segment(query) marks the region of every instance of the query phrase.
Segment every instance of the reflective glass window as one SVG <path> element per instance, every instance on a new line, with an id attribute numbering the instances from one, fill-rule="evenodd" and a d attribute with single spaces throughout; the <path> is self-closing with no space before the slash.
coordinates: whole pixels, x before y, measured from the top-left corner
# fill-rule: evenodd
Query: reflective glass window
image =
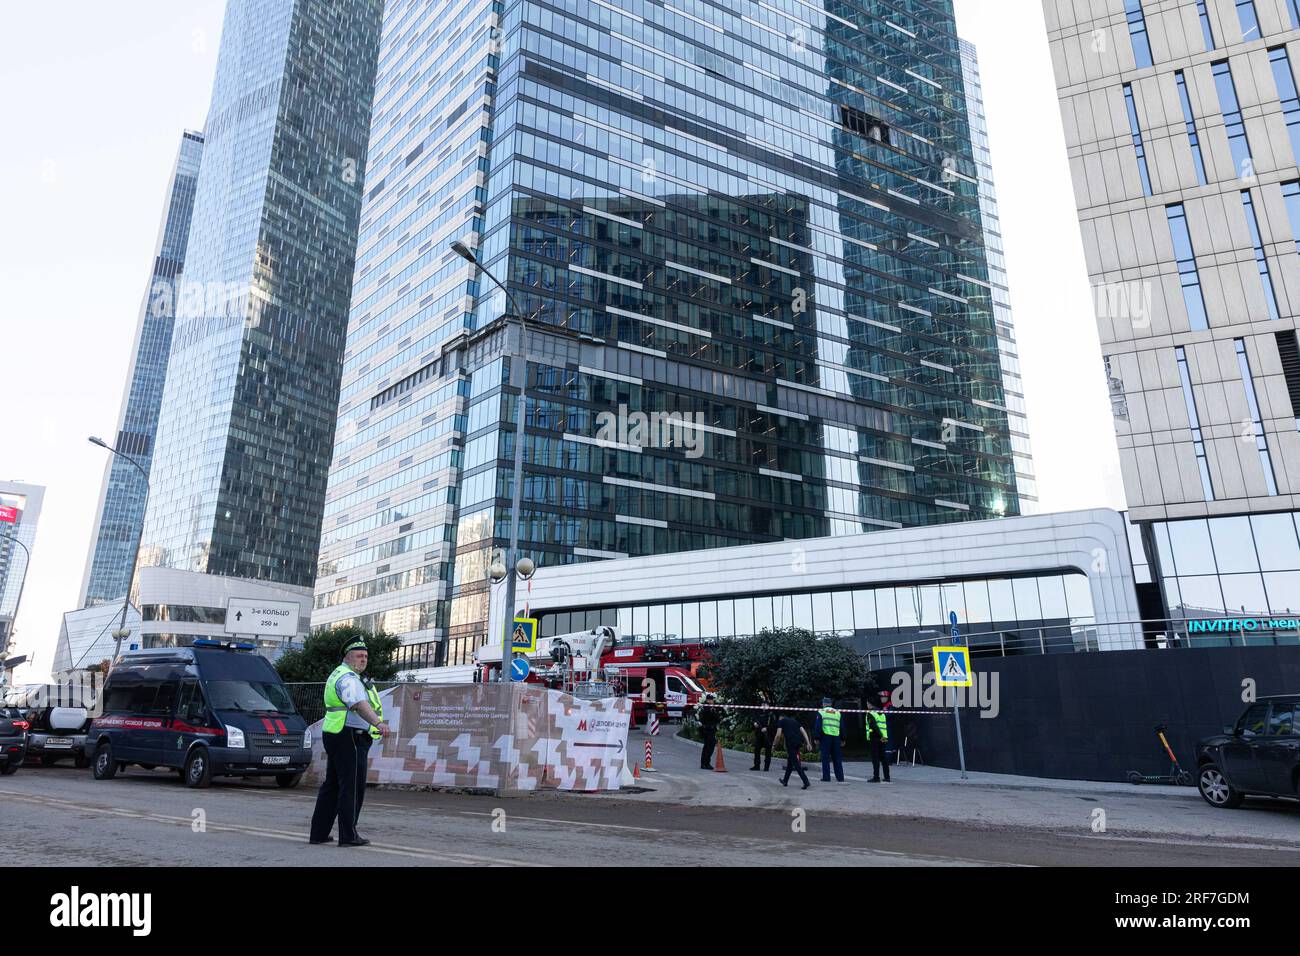
<path id="1" fill-rule="evenodd" d="M 700 633 L 703 638 L 718 638 L 717 614 L 716 605 L 714 601 L 703 601 L 699 603 L 700 621 Z"/>
<path id="2" fill-rule="evenodd" d="M 733 600 L 717 600 L 718 630 L 719 636 L 733 636 L 737 633 L 735 628 L 734 607 Z"/>
<path id="3" fill-rule="evenodd" d="M 857 630 L 873 630 L 877 627 L 875 594 L 872 590 L 864 589 L 852 591 L 854 625 Z"/>
<path id="4" fill-rule="evenodd" d="M 942 606 L 942 596 L 940 587 L 936 585 L 926 585 L 917 588 L 917 594 L 920 602 L 921 626 L 926 627 L 944 627 L 949 626 L 946 613 Z"/>
<path id="5" fill-rule="evenodd" d="M 1217 574 L 1204 576 L 1179 577 L 1178 582 L 1179 593 L 1182 607 L 1194 617 L 1197 611 L 1223 613 L 1224 603 Z"/>
<path id="6" fill-rule="evenodd" d="M 1169 522 L 1167 528 L 1174 559 L 1174 567 L 1162 569 L 1168 573 L 1174 573 L 1181 577 L 1189 575 L 1214 574 L 1217 570 L 1215 563 L 1208 526 L 1205 520 L 1193 520 Z"/>
<path id="7" fill-rule="evenodd" d="M 896 599 L 898 618 L 897 623 L 899 628 L 905 630 L 915 629 L 921 627 L 921 601 L 919 590 L 915 585 L 911 587 L 901 587 L 894 589 Z"/>
<path id="8" fill-rule="evenodd" d="M 1061 576 L 1046 576 L 1038 579 L 1039 593 L 1042 610 L 1042 619 L 1047 620 L 1054 620 L 1069 618 L 1064 581 Z"/>
<path id="9" fill-rule="evenodd" d="M 1265 594 L 1262 576 L 1258 574 L 1225 574 L 1220 577 L 1224 606 L 1226 612 L 1248 615 L 1268 614 L 1268 603 Z"/>
<path id="10" fill-rule="evenodd" d="M 1257 514 L 1250 517 L 1256 549 L 1261 568 L 1266 571 L 1300 570 L 1300 542 L 1297 537 L 1293 514 Z"/>
<path id="11" fill-rule="evenodd" d="M 1094 609 L 1090 583 L 1086 575 L 1076 574 L 1064 575 L 1064 580 L 1069 616 L 1076 620 L 1090 620 L 1094 618 Z"/>
<path id="12" fill-rule="evenodd" d="M 698 602 L 689 602 L 683 605 L 683 634 L 688 639 L 700 637 L 700 611 Z"/>
<path id="13" fill-rule="evenodd" d="M 770 596 L 762 596 L 754 598 L 754 623 L 756 633 L 773 627 L 772 608 L 772 600 Z"/>
<path id="14" fill-rule="evenodd" d="M 1267 718 L 1269 707 L 1267 702 L 1253 704 L 1239 720 L 1238 726 L 1246 737 L 1262 736 L 1267 730 Z"/>
<path id="15" fill-rule="evenodd" d="M 883 630 L 895 630 L 898 626 L 898 616 L 895 589 L 889 588 L 875 589 L 876 607 L 876 614 L 879 628 Z"/>
<path id="16" fill-rule="evenodd" d="M 973 625 L 986 625 L 992 621 L 987 582 L 983 581 L 968 581 L 963 584 L 964 600 L 967 613 L 967 621 Z"/>
<path id="17" fill-rule="evenodd" d="M 1247 516 L 1209 519 L 1209 527 L 1217 569 L 1221 573 L 1247 572 L 1259 570 L 1251 531 L 1251 524 Z"/>
<path id="18" fill-rule="evenodd" d="M 1012 585 L 1011 581 L 1004 579 L 997 579 L 988 581 L 988 586 L 991 608 L 991 620 L 996 623 L 1012 623 L 1018 619 Z"/>
<path id="19" fill-rule="evenodd" d="M 665 629 L 665 615 L 663 605 L 653 605 L 649 607 L 648 632 L 652 637 L 658 636 L 663 634 Z"/>
<path id="20" fill-rule="evenodd" d="M 1022 621 L 1031 621 L 1043 618 L 1039 597 L 1036 580 L 1032 578 L 1017 578 L 1012 581 L 1017 618 Z"/>
<path id="21" fill-rule="evenodd" d="M 734 602 L 735 633 L 739 635 L 751 635 L 757 632 L 754 626 L 754 602 L 752 598 L 736 598 Z"/>
<path id="22" fill-rule="evenodd" d="M 1300 571 L 1285 571 L 1283 572 L 1265 572 L 1263 576 L 1270 607 L 1270 613 L 1279 614 L 1287 614 L 1300 613 Z"/>
<path id="23" fill-rule="evenodd" d="M 831 612 L 831 594 L 826 592 L 812 594 L 812 620 L 815 631 L 820 632 L 835 631 L 835 626 Z"/>
<path id="24" fill-rule="evenodd" d="M 682 605 L 678 603 L 667 604 L 665 610 L 666 619 L 665 626 L 665 631 L 667 635 L 673 638 L 679 639 L 683 636 L 682 617 Z"/>
<path id="25" fill-rule="evenodd" d="M 848 591 L 838 591 L 831 594 L 833 621 L 833 628 L 838 631 L 851 632 L 855 629 L 853 610 L 853 593 Z"/>
<path id="26" fill-rule="evenodd" d="M 793 595 L 794 621 L 795 627 L 813 631 L 812 601 L 810 595 L 806 594 Z"/>
<path id="27" fill-rule="evenodd" d="M 1268 732 L 1271 736 L 1291 735 L 1293 731 L 1293 719 L 1294 705 L 1289 703 L 1273 702 L 1270 713 Z"/>
<path id="28" fill-rule="evenodd" d="M 773 597 L 773 617 L 774 625 L 777 629 L 786 628 L 792 626 L 793 618 L 792 597 L 788 595 L 778 595 Z"/>

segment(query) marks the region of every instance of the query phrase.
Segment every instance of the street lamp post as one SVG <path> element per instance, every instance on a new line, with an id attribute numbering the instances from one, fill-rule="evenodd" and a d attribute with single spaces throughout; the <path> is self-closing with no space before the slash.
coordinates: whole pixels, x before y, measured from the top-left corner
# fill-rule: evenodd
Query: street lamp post
<path id="1" fill-rule="evenodd" d="M 26 558 L 14 609 L 13 621 L 3 646 L 0 646 L 0 674 L 7 673 L 3 661 L 13 637 L 25 585 L 25 580 L 30 567 L 31 557 L 29 548 L 19 540 L 16 535 L 0 535 L 0 538 L 11 541 L 23 548 Z"/>
<path id="2" fill-rule="evenodd" d="M 140 464 L 133 458 L 121 452 L 100 438 L 92 436 L 87 439 L 92 443 L 131 463 L 141 474 L 145 487 L 144 506 L 142 510 L 130 574 L 127 579 L 121 618 L 118 630 L 114 632 L 115 642 L 114 661 L 119 656 L 122 639 L 129 634 L 126 624 L 131 585 L 137 569 L 139 552 L 141 544 L 144 520 L 147 510 L 150 488 L 148 475 Z"/>
<path id="3" fill-rule="evenodd" d="M 505 628 L 502 634 L 502 657 L 500 681 L 508 681 L 511 656 L 510 626 L 513 622 L 515 612 L 517 570 L 527 577 L 532 575 L 532 562 L 527 558 L 521 567 L 518 558 L 519 525 L 522 494 L 522 466 L 524 437 L 527 407 L 526 394 L 526 330 L 523 311 L 519 308 L 510 292 L 477 258 L 474 252 L 458 240 L 451 243 L 451 249 L 488 277 L 504 294 L 519 323 L 519 332 L 517 346 L 512 356 L 512 382 L 518 369 L 519 391 L 518 412 L 514 445 L 512 502 L 510 545 L 505 556 L 504 568 L 500 568 L 494 563 L 489 576 L 495 580 L 505 577 L 504 601 L 506 614 Z"/>

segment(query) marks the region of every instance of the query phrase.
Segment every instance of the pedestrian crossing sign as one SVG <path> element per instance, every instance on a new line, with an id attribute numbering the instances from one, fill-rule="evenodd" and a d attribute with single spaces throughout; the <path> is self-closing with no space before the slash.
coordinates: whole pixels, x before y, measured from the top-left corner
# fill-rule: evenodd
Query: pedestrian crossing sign
<path id="1" fill-rule="evenodd" d="M 526 617 L 514 617 L 511 629 L 511 648 L 513 652 L 535 653 L 537 649 L 537 619 Z"/>
<path id="2" fill-rule="evenodd" d="M 933 650 L 933 654 L 937 685 L 944 687 L 972 687 L 972 678 L 968 647 L 945 647 L 935 646 Z"/>

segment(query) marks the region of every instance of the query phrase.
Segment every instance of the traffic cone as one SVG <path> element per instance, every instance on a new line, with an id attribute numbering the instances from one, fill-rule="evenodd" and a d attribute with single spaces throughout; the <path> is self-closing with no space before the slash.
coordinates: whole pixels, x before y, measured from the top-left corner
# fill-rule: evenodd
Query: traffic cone
<path id="1" fill-rule="evenodd" d="M 632 773 L 634 779 L 640 779 L 641 775 L 639 762 L 633 764 L 633 775 Z"/>
<path id="2" fill-rule="evenodd" d="M 723 747 L 720 742 L 716 748 L 716 754 L 714 772 L 727 772 L 725 767 L 723 755 Z"/>

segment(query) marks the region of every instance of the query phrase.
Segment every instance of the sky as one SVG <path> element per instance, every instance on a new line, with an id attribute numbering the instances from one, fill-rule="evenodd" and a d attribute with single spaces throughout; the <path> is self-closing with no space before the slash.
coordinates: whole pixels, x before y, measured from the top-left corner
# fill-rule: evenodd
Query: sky
<path id="1" fill-rule="evenodd" d="M 0 447 L 0 477 L 47 487 L 12 650 L 32 657 L 16 674 L 16 681 L 38 680 L 48 673 L 63 613 L 77 605 L 107 453 L 87 442 L 88 435 L 114 435 L 142 299 L 146 289 L 169 176 L 183 129 L 203 129 L 220 36 L 224 0 L 131 0 L 110 4 L 81 0 L 62 5 L 58 17 L 38 4 L 7 5 L 0 46 L 0 129 L 22 132 L 0 155 L 0 281 L 7 292 L 0 327 L 5 358 L 0 400 L 6 412 Z M 959 32 L 978 47 L 1041 511 L 1124 506 L 1110 411 L 1039 0 L 955 0 Z"/>

